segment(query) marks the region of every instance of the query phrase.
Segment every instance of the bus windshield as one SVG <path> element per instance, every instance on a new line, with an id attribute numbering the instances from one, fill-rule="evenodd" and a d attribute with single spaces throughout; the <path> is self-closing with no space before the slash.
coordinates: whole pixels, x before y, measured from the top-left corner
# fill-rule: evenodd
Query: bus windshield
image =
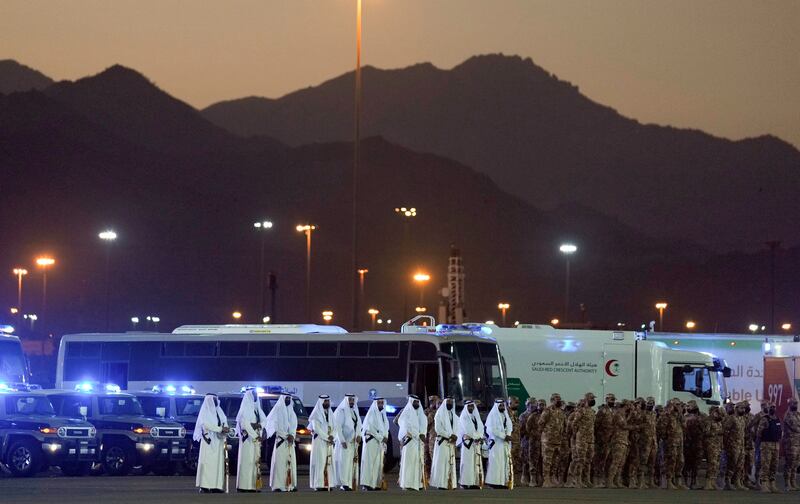
<path id="1" fill-rule="evenodd" d="M 26 375 L 26 365 L 20 342 L 12 338 L 10 339 L 0 339 L 0 382 L 7 382 L 24 383 L 28 381 Z"/>
<path id="2" fill-rule="evenodd" d="M 451 396 L 460 404 L 465 400 L 479 400 L 482 409 L 490 406 L 495 398 L 504 397 L 503 383 L 496 343 L 461 342 L 441 344 L 441 355 L 445 394 Z"/>

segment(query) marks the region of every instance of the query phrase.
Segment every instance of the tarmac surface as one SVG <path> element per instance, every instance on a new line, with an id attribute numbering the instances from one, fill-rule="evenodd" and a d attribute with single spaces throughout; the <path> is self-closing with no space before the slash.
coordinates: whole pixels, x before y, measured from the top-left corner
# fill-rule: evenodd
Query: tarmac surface
<path id="1" fill-rule="evenodd" d="M 790 503 L 800 502 L 800 492 L 765 494 L 755 491 L 732 492 L 644 490 L 567 489 L 546 489 L 518 487 L 511 491 L 486 489 L 479 491 L 456 490 L 452 491 L 429 490 L 422 492 L 405 492 L 396 487 L 396 471 L 388 476 L 390 487 L 388 492 L 315 492 L 309 489 L 307 476 L 301 475 L 299 491 L 295 493 L 273 493 L 266 490 L 259 494 L 197 494 L 193 477 L 177 476 L 165 477 L 143 476 L 109 477 L 105 476 L 63 477 L 57 472 L 45 473 L 34 478 L 22 479 L 0 476 L 0 503 L 40 503 L 59 504 L 76 503 L 91 504 L 100 502 L 145 504 L 150 503 L 178 504 L 203 502 L 226 503 L 284 502 L 290 503 L 325 502 L 406 502 L 417 501 L 440 502 L 480 502 L 503 503 L 530 501 L 546 503 L 592 503 L 637 504 L 716 503 L 723 502 L 729 504 L 757 502 Z M 231 485 L 235 485 L 235 478 L 231 478 Z"/>

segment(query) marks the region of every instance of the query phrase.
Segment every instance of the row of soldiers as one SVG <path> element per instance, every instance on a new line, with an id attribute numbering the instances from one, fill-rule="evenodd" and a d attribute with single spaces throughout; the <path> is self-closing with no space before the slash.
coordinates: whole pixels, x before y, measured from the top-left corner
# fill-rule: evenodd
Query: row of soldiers
<path id="1" fill-rule="evenodd" d="M 733 490 L 759 489 L 763 492 L 779 492 L 776 482 L 780 449 L 783 445 L 785 490 L 798 490 L 797 473 L 800 463 L 800 416 L 797 399 L 790 401 L 788 410 L 782 421 L 775 416 L 775 404 L 763 401 L 761 412 L 752 415 L 748 401 L 711 407 L 708 414 L 702 413 L 695 401 L 682 402 L 676 398 L 663 405 L 657 405 L 652 397 L 618 401 L 613 394 L 607 394 L 604 403 L 595 409 L 595 395 L 589 392 L 577 403 L 565 403 L 559 394 L 551 394 L 549 406 L 544 399 L 528 398 L 524 412 L 517 418 L 519 400 L 512 396 L 509 400 L 509 411 L 513 422 L 512 445 L 515 471 L 521 484 L 535 487 L 622 488 L 654 488 L 681 489 L 696 488 L 702 461 L 706 461 L 704 490 L 728 489 Z M 437 397 L 429 398 L 429 430 L 432 426 L 430 411 L 436 412 Z"/>

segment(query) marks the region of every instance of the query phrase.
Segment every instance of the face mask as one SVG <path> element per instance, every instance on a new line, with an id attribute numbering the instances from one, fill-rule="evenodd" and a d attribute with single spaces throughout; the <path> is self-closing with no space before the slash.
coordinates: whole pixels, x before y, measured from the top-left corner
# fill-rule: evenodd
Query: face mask
<path id="1" fill-rule="evenodd" d="M 745 413 L 749 413 L 748 414 L 751 412 L 751 408 L 749 406 L 745 408 Z"/>
<path id="2" fill-rule="evenodd" d="M 776 411 L 776 409 L 775 407 L 771 407 L 768 409 L 768 413 L 771 415 L 774 415 Z"/>
<path id="3" fill-rule="evenodd" d="M 453 406 L 453 404 L 451 403 L 447 403 L 446 405 L 446 409 L 448 410 L 452 410 Z"/>
<path id="4" fill-rule="evenodd" d="M 590 399 L 588 403 L 589 407 L 594 407 L 596 403 L 597 402 L 593 399 Z"/>
<path id="5" fill-rule="evenodd" d="M 654 409 L 654 404 L 649 404 L 649 402 L 646 406 L 647 411 L 653 411 Z"/>
<path id="6" fill-rule="evenodd" d="M 798 406 L 796 405 L 794 405 L 790 407 L 790 410 L 794 412 L 798 411 Z"/>
<path id="7" fill-rule="evenodd" d="M 613 401 L 607 401 L 606 404 L 608 407 L 613 408 L 615 407 L 615 402 Z"/>
<path id="8" fill-rule="evenodd" d="M 559 408 L 563 407 L 563 401 L 556 401 L 555 405 Z"/>
<path id="9" fill-rule="evenodd" d="M 736 410 L 736 414 L 740 416 L 744 416 L 746 413 L 746 411 L 744 410 Z"/>

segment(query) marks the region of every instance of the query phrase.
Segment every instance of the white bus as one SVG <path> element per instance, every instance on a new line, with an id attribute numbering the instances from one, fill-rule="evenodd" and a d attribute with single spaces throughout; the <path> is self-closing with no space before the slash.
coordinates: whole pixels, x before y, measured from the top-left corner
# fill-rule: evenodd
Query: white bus
<path id="1" fill-rule="evenodd" d="M 235 325 L 180 326 L 171 333 L 98 333 L 65 335 L 60 342 L 57 365 L 56 388 L 72 389 L 81 382 L 114 383 L 127 390 L 148 390 L 157 384 L 190 385 L 200 393 L 235 391 L 247 386 L 259 386 L 280 389 L 300 397 L 306 406 L 313 406 L 319 394 L 326 393 L 335 398 L 354 392 L 363 400 L 375 397 L 402 398 L 411 393 L 424 397 L 431 394 L 454 396 L 458 402 L 468 399 L 478 399 L 484 407 L 507 393 L 501 357 L 495 340 L 481 332 L 450 326 L 426 327 L 406 325 L 401 333 L 348 333 L 340 327 L 311 325 Z"/>
<path id="2" fill-rule="evenodd" d="M 8 388 L 15 384 L 30 384 L 30 372 L 28 363 L 23 352 L 22 346 L 19 338 L 6 333 L 5 331 L 0 331 L 0 388 Z"/>

